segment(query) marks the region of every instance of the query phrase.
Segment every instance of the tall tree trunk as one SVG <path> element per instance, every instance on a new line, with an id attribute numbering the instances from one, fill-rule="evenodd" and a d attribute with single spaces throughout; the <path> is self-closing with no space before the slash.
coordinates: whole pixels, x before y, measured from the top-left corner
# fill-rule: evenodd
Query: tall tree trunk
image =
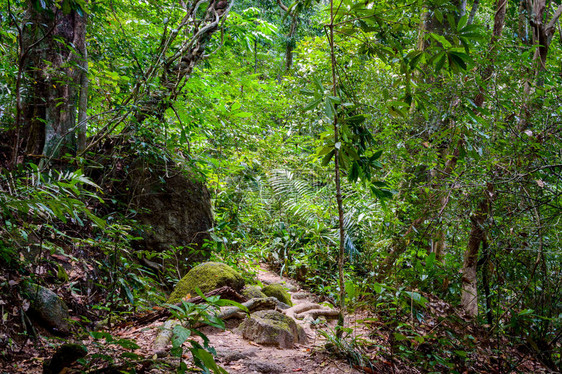
<path id="1" fill-rule="evenodd" d="M 24 147 L 28 154 L 41 154 L 49 158 L 56 158 L 65 153 L 75 153 L 76 147 L 75 129 L 81 70 L 79 67 L 82 56 L 77 55 L 74 51 L 83 51 L 85 44 L 85 14 L 74 9 L 63 10 L 53 6 L 38 10 L 33 1 L 29 1 L 27 13 L 28 24 L 24 27 L 23 50 L 30 49 L 29 58 L 24 62 L 28 88 L 25 96 L 23 113 Z"/>
<path id="2" fill-rule="evenodd" d="M 89 92 L 88 69 L 88 57 L 86 44 L 84 44 L 84 48 L 82 52 L 83 56 L 80 66 L 81 66 L 80 79 L 80 95 L 78 111 L 77 138 L 77 149 L 79 153 L 85 150 L 86 146 L 87 119 L 88 97 Z"/>
<path id="3" fill-rule="evenodd" d="M 486 82 L 491 78 L 494 71 L 494 66 L 492 62 L 495 60 L 496 52 L 496 46 L 501 36 L 505 22 L 505 17 L 508 4 L 508 0 L 496 0 L 496 10 L 494 18 L 494 27 L 488 50 L 486 64 L 481 73 L 481 78 L 482 82 Z M 474 102 L 478 107 L 482 107 L 485 99 L 485 89 L 482 84 L 479 88 L 479 93 L 475 96 Z"/>

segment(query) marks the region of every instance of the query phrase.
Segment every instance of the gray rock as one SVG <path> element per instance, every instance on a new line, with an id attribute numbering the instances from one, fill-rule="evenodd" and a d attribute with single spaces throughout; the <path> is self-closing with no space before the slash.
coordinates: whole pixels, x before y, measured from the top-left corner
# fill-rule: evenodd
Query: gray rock
<path id="1" fill-rule="evenodd" d="M 257 372 L 267 374 L 277 374 L 281 373 L 286 372 L 285 368 L 280 365 L 263 362 L 253 362 L 248 365 L 248 368 Z"/>
<path id="2" fill-rule="evenodd" d="M 303 343 L 307 340 L 303 328 L 296 323 L 295 320 L 279 312 L 271 310 L 264 310 L 253 313 L 250 317 L 243 321 L 239 328 L 239 330 L 244 338 L 251 340 L 259 344 L 278 346 L 282 348 L 292 348 L 295 343 Z"/>
<path id="3" fill-rule="evenodd" d="M 255 351 L 251 350 L 237 351 L 239 350 L 230 350 L 226 349 L 222 350 L 217 349 L 217 355 L 221 362 L 226 363 L 230 363 L 230 362 L 248 358 L 256 355 Z"/>
<path id="4" fill-rule="evenodd" d="M 66 334 L 69 332 L 69 326 L 68 322 L 69 316 L 68 308 L 65 302 L 52 291 L 44 287 L 31 283 L 25 283 L 23 290 L 25 295 L 30 302 L 31 311 L 55 333 Z"/>
<path id="5" fill-rule="evenodd" d="M 163 253 L 173 249 L 174 258 L 160 260 L 160 266 L 171 264 L 177 265 L 181 275 L 185 275 L 193 263 L 209 259 L 210 251 L 204 248 L 205 241 L 211 239 L 208 231 L 213 225 L 210 194 L 207 188 L 197 173 L 169 160 L 165 163 L 161 158 L 138 154 L 138 149 L 127 139 L 123 142 L 115 142 L 124 146 L 119 152 L 119 166 L 114 177 L 115 182 L 108 181 L 104 188 L 109 194 L 108 198 L 121 202 L 115 208 L 127 207 L 126 214 L 136 213 L 135 219 L 140 225 L 132 234 L 143 239 L 132 241 L 134 249 L 156 253 Z M 114 167 L 115 157 L 115 149 L 110 147 L 98 150 L 100 163 L 107 167 Z M 109 180 L 99 175 L 105 168 L 88 170 L 94 180 Z"/>

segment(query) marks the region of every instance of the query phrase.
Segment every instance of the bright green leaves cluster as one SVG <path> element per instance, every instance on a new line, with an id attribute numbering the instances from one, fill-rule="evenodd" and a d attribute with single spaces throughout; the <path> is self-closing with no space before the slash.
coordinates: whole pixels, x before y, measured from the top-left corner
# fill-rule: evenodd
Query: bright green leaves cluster
<path id="1" fill-rule="evenodd" d="M 250 7 L 238 13 L 231 11 L 226 23 L 227 33 L 225 44 L 231 47 L 238 47 L 243 46 L 249 51 L 254 52 L 256 43 L 274 43 L 274 38 L 278 32 L 277 26 L 260 17 L 262 10 L 254 7 Z"/>
<path id="2" fill-rule="evenodd" d="M 215 349 L 209 345 L 209 340 L 207 336 L 194 327 L 199 322 L 203 322 L 208 325 L 221 329 L 225 328 L 224 321 L 217 317 L 217 309 L 222 306 L 235 306 L 248 314 L 248 309 L 239 303 L 230 300 L 222 299 L 218 296 L 205 297 L 198 288 L 196 290 L 197 294 L 204 299 L 206 303 L 198 304 L 189 303 L 184 301 L 179 305 L 169 305 L 171 315 L 182 323 L 174 326 L 172 330 L 172 345 L 171 354 L 176 357 L 180 358 L 180 365 L 177 371 L 179 373 L 185 373 L 188 369 L 186 364 L 182 361 L 183 351 L 183 344 L 189 341 L 190 347 L 188 348 L 192 355 L 195 364 L 204 373 L 223 374 L 227 374 L 226 370 L 216 364 L 213 355 L 217 355 Z M 195 335 L 199 337 L 203 340 L 203 345 L 191 337 Z"/>
<path id="3" fill-rule="evenodd" d="M 328 130 L 321 134 L 321 144 L 316 153 L 318 157 L 322 158 L 322 166 L 327 166 L 337 153 L 340 168 L 347 171 L 348 180 L 353 183 L 360 182 L 369 188 L 376 197 L 382 200 L 392 198 L 392 192 L 385 183 L 372 181 L 375 176 L 375 172 L 383 168 L 379 161 L 383 151 L 375 151 L 371 149 L 373 138 L 369 130 L 365 125 L 367 117 L 363 114 L 358 114 L 358 106 L 341 98 L 346 97 L 345 90 L 339 89 L 340 96 L 334 96 L 325 89 L 320 79 L 314 76 L 312 87 L 301 90 L 302 94 L 311 97 L 312 101 L 306 104 L 303 110 L 308 111 L 319 109 L 322 113 L 324 118 L 331 122 L 337 120 L 338 142 L 334 141 L 335 137 L 331 126 Z"/>

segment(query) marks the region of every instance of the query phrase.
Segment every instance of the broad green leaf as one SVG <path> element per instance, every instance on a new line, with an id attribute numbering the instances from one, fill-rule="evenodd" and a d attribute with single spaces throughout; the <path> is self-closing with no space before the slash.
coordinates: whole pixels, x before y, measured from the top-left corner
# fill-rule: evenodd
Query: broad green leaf
<path id="1" fill-rule="evenodd" d="M 322 98 L 319 98 L 314 100 L 308 104 L 303 108 L 303 111 L 307 111 L 311 110 L 315 108 L 319 105 L 322 100 Z"/>
<path id="2" fill-rule="evenodd" d="M 333 149 L 323 158 L 322 162 L 322 166 L 327 166 L 331 160 L 335 153 L 335 149 Z"/>
<path id="3" fill-rule="evenodd" d="M 175 326 L 174 326 L 173 330 L 172 343 L 173 347 L 180 347 L 191 335 L 191 330 L 179 324 Z"/>
<path id="4" fill-rule="evenodd" d="M 444 37 L 441 35 L 433 33 L 431 33 L 430 36 L 437 41 L 442 44 L 443 47 L 447 49 L 452 47 L 451 43 Z"/>
<path id="5" fill-rule="evenodd" d="M 231 118 L 245 118 L 252 117 L 253 115 L 252 113 L 248 112 L 239 112 L 232 115 Z"/>

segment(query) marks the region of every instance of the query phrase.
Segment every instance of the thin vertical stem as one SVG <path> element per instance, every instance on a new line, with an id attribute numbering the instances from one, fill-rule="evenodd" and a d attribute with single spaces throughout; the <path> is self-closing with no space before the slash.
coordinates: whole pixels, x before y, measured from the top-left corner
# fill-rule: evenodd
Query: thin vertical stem
<path id="1" fill-rule="evenodd" d="M 335 168 L 336 197 L 338 209 L 339 233 L 340 234 L 338 258 L 339 288 L 340 288 L 339 303 L 340 313 L 338 317 L 338 328 L 336 334 L 340 338 L 343 332 L 345 312 L 345 285 L 343 268 L 344 262 L 344 234 L 344 219 L 342 198 L 341 191 L 340 175 L 339 154 L 339 138 L 338 121 L 337 108 L 334 112 L 333 126 L 334 130 L 334 138 L 335 150 L 334 154 Z M 329 39 L 331 58 L 332 80 L 332 90 L 335 97 L 337 96 L 336 59 L 334 49 L 334 13 L 333 0 L 330 0 L 330 25 L 329 23 L 330 35 Z"/>

